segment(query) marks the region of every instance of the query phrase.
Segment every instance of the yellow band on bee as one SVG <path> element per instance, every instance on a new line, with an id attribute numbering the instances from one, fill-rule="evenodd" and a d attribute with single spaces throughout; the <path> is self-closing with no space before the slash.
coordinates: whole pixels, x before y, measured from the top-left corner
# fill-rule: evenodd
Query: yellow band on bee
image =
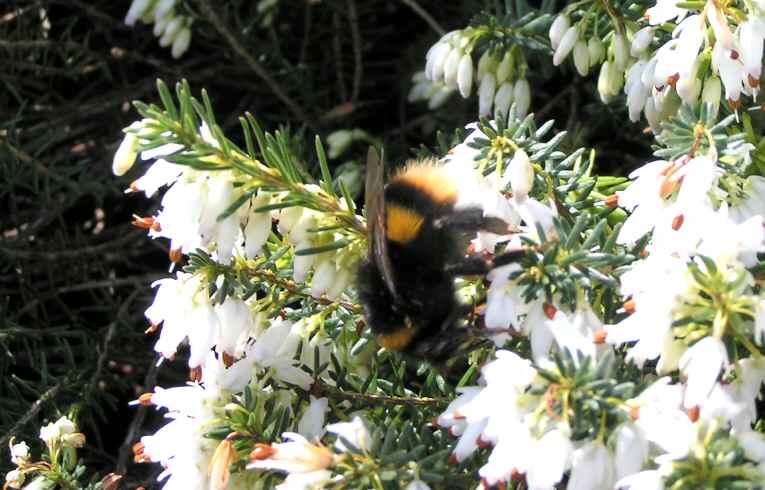
<path id="1" fill-rule="evenodd" d="M 417 236 L 425 218 L 415 211 L 395 204 L 386 204 L 386 238 L 394 242 L 405 244 L 413 240 Z"/>
<path id="2" fill-rule="evenodd" d="M 379 335 L 376 338 L 379 345 L 386 348 L 386 349 L 399 351 L 405 348 L 411 341 L 414 331 L 413 329 L 404 327 L 394 333 Z"/>

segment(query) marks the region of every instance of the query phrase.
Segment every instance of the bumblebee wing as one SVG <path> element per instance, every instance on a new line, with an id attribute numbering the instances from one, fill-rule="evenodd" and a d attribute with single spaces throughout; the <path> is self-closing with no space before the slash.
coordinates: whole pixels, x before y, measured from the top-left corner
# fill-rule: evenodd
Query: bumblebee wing
<path id="1" fill-rule="evenodd" d="M 393 296 L 397 297 L 394 280 L 394 275 L 387 248 L 384 185 L 384 162 L 374 147 L 370 146 L 367 157 L 365 192 L 365 204 L 368 232 L 369 255 L 379 270 L 388 289 Z"/>

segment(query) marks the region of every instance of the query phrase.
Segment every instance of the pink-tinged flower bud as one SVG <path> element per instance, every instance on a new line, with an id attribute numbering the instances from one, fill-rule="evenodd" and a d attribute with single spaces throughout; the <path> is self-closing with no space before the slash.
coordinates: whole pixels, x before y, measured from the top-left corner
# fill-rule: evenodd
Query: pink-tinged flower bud
<path id="1" fill-rule="evenodd" d="M 473 80 L 473 74 L 474 70 L 471 56 L 469 53 L 465 53 L 462 57 L 459 62 L 457 76 L 457 83 L 460 93 L 464 99 L 470 96 L 472 90 Z"/>
<path id="2" fill-rule="evenodd" d="M 479 116 L 487 116 L 490 114 L 495 93 L 496 85 L 494 74 L 487 73 L 484 77 L 479 87 Z"/>
<path id="3" fill-rule="evenodd" d="M 561 39 L 560 43 L 555 51 L 553 58 L 553 63 L 556 67 L 561 64 L 572 50 L 578 38 L 578 31 L 576 25 L 568 28 Z"/>
<path id="4" fill-rule="evenodd" d="M 574 64 L 578 72 L 582 76 L 586 76 L 589 70 L 590 64 L 590 60 L 589 53 L 587 45 L 583 40 L 579 40 L 575 45 L 573 50 L 573 54 Z"/>
<path id="5" fill-rule="evenodd" d="M 645 27 L 634 34 L 630 48 L 630 54 L 636 58 L 645 52 L 649 46 L 653 38 L 653 29 L 650 27 Z"/>
<path id="6" fill-rule="evenodd" d="M 516 115 L 520 118 L 525 117 L 529 109 L 531 100 L 530 87 L 528 80 L 524 78 L 517 81 L 514 88 L 514 96 L 516 107 Z"/>
<path id="7" fill-rule="evenodd" d="M 567 16 L 561 14 L 556 17 L 550 28 L 549 32 L 549 36 L 551 43 L 553 49 L 557 49 L 565 33 L 570 27 L 570 22 Z"/>

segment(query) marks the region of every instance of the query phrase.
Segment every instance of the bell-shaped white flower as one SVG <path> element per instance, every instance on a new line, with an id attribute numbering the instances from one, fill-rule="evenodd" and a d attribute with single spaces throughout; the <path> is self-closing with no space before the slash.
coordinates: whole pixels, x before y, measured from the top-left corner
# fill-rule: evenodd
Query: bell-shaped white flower
<path id="1" fill-rule="evenodd" d="M 653 38 L 653 27 L 648 26 L 641 29 L 634 34 L 630 47 L 630 54 L 634 57 L 638 57 L 644 53 L 648 48 Z"/>
<path id="2" fill-rule="evenodd" d="M 578 26 L 571 26 L 566 31 L 562 37 L 559 44 L 555 50 L 553 58 L 553 63 L 556 67 L 561 64 L 573 49 L 579 35 L 578 30 Z"/>
<path id="3" fill-rule="evenodd" d="M 474 69 L 471 54 L 466 52 L 461 58 L 459 62 L 457 76 L 457 83 L 461 96 L 465 98 L 469 97 L 471 93 L 473 84 L 473 77 Z"/>
<path id="4" fill-rule="evenodd" d="M 494 99 L 495 115 L 496 117 L 500 117 L 500 115 L 507 115 L 510 107 L 514 99 L 514 83 L 505 81 L 497 91 Z"/>
<path id="5" fill-rule="evenodd" d="M 491 112 L 492 106 L 494 99 L 496 87 L 496 81 L 494 75 L 488 72 L 483 78 L 479 87 L 478 95 L 479 97 L 479 116 L 488 116 Z"/>
<path id="6" fill-rule="evenodd" d="M 328 425 L 326 430 L 339 436 L 335 444 L 337 451 L 345 452 L 349 450 L 344 441 L 348 442 L 356 449 L 362 451 L 369 451 L 371 442 L 371 436 L 364 422 L 357 415 L 349 422 L 341 422 Z"/>
<path id="7" fill-rule="evenodd" d="M 589 70 L 590 64 L 590 56 L 587 44 L 584 40 L 580 39 L 576 43 L 573 49 L 573 56 L 575 68 L 581 76 L 586 76 Z"/>
<path id="8" fill-rule="evenodd" d="M 191 38 L 191 28 L 187 25 L 180 30 L 173 41 L 171 50 L 171 54 L 174 59 L 179 59 L 188 49 L 190 44 Z"/>
<path id="9" fill-rule="evenodd" d="M 522 78 L 516 81 L 514 89 L 514 96 L 516 111 L 516 115 L 520 118 L 525 117 L 528 112 L 531 102 L 531 95 L 529 82 L 526 78 Z"/>
<path id="10" fill-rule="evenodd" d="M 557 50 L 564 35 L 570 27 L 570 22 L 569 18 L 565 15 L 559 14 L 555 19 L 551 25 L 549 32 L 549 36 L 553 50 Z"/>

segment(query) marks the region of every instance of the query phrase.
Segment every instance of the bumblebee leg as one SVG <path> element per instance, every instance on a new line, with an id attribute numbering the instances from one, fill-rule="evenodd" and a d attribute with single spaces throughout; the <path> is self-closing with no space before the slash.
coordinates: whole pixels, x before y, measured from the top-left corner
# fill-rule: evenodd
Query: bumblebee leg
<path id="1" fill-rule="evenodd" d="M 502 235 L 508 234 L 515 231 L 510 225 L 500 218 L 489 216 L 484 216 L 482 208 L 466 208 L 464 209 L 456 210 L 434 221 L 434 226 L 436 229 L 445 228 L 450 228 L 462 232 L 466 232 L 485 231 Z"/>

